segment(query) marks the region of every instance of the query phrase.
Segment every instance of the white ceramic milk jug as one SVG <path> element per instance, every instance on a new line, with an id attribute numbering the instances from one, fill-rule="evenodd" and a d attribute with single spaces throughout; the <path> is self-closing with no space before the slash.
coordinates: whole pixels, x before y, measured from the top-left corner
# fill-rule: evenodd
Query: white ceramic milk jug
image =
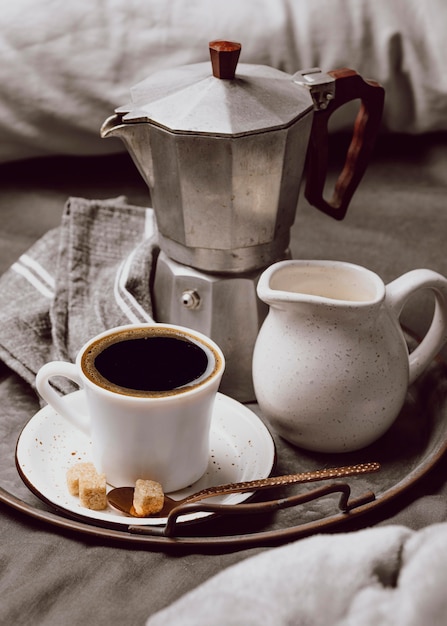
<path id="1" fill-rule="evenodd" d="M 291 260 L 273 264 L 262 275 L 257 287 L 259 298 L 271 307 L 256 341 L 253 360 L 253 378 L 256 396 L 263 413 L 275 430 L 285 439 L 303 448 L 323 452 L 346 452 L 362 448 L 379 438 L 393 423 L 404 403 L 408 386 L 421 374 L 441 348 L 447 337 L 447 279 L 432 270 L 419 269 L 408 272 L 387 285 L 376 274 L 365 268 L 344 262 Z M 419 289 L 429 289 L 434 293 L 436 302 L 432 323 L 426 335 L 410 355 L 399 320 L 400 314 L 409 297 Z"/>

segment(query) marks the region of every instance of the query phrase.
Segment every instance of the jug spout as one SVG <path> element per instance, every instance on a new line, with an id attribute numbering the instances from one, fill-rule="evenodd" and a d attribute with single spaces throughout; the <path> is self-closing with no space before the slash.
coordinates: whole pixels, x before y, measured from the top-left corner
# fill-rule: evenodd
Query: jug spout
<path id="1" fill-rule="evenodd" d="M 385 288 L 380 278 L 371 271 L 356 265 L 334 261 L 306 261 L 295 260 L 281 262 L 271 265 L 261 276 L 257 287 L 258 297 L 271 306 L 277 306 L 282 303 L 282 308 L 296 301 L 312 305 L 323 305 L 329 310 L 351 309 L 355 311 L 360 306 L 364 311 L 367 307 L 374 309 L 380 306 L 385 296 Z"/>

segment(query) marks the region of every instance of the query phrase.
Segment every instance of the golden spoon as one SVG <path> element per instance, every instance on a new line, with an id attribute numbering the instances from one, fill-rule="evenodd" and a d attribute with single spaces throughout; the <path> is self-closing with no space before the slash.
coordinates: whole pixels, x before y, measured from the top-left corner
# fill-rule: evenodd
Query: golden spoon
<path id="1" fill-rule="evenodd" d="M 183 504 L 196 502 L 206 498 L 240 492 L 248 492 L 268 488 L 300 483 L 305 483 L 375 472 L 380 469 L 380 464 L 376 462 L 371 462 L 354 465 L 310 471 L 293 474 L 214 486 L 203 489 L 182 499 L 175 500 L 166 495 L 164 497 L 164 505 L 161 511 L 147 517 L 166 517 L 172 509 Z M 109 503 L 115 508 L 133 517 L 139 517 L 133 510 L 133 501 L 134 487 L 119 487 L 111 490 L 107 495 Z"/>

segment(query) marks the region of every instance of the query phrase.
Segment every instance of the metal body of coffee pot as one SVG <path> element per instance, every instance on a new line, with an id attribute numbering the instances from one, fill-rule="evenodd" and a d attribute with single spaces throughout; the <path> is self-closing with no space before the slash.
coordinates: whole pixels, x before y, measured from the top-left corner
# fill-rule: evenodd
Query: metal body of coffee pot
<path id="1" fill-rule="evenodd" d="M 383 105 L 383 89 L 375 83 L 366 82 L 353 70 L 342 70 L 325 74 L 316 68 L 291 75 L 268 66 L 237 64 L 241 45 L 228 42 L 211 42 L 210 47 L 213 72 L 208 63 L 194 64 L 155 73 L 131 89 L 131 103 L 116 109 L 115 114 L 103 123 L 102 137 L 117 136 L 122 139 L 149 188 L 158 227 L 160 250 L 152 293 L 156 321 L 183 324 L 209 335 L 220 345 L 226 355 L 227 367 L 221 390 L 242 401 L 252 400 L 251 361 L 254 343 L 267 309 L 256 297 L 257 280 L 265 267 L 288 256 L 290 230 L 295 218 L 301 179 L 307 155 L 309 163 L 306 195 L 311 203 L 336 218 L 341 219 L 364 171 L 380 121 Z M 339 178 L 332 201 L 328 202 L 323 198 L 327 161 L 327 122 L 333 109 L 358 97 L 362 102 L 345 168 Z"/>

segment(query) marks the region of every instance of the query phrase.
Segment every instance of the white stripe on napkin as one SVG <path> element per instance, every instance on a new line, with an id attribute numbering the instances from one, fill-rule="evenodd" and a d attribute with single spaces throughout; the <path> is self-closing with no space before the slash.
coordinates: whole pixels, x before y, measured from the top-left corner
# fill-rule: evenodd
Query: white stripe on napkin
<path id="1" fill-rule="evenodd" d="M 151 237 L 156 233 L 157 229 L 154 212 L 154 209 L 148 208 L 145 215 L 145 228 L 144 230 L 146 239 L 147 238 Z"/>
<path id="2" fill-rule="evenodd" d="M 39 263 L 34 259 L 27 254 L 23 254 L 18 260 L 35 272 L 50 288 L 55 289 L 55 278 Z"/>
<path id="3" fill-rule="evenodd" d="M 134 250 L 120 266 L 117 272 L 114 285 L 114 294 L 116 302 L 120 308 L 127 317 L 131 323 L 149 323 L 154 322 L 150 316 L 127 289 L 126 284 L 132 263 L 136 250 Z"/>
<path id="4" fill-rule="evenodd" d="M 55 284 L 53 277 L 38 263 L 26 255 L 22 255 L 17 262 L 12 265 L 11 269 L 24 278 L 38 291 L 47 299 L 53 299 L 55 294 L 54 290 Z"/>

